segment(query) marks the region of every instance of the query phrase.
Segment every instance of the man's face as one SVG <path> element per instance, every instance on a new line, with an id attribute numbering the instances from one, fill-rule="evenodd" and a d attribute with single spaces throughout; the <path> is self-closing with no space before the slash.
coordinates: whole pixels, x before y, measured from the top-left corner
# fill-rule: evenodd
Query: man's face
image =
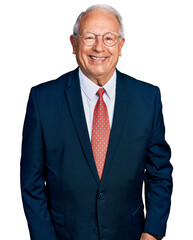
<path id="1" fill-rule="evenodd" d="M 119 39 L 117 44 L 111 47 L 107 47 L 102 40 L 102 36 L 97 36 L 97 41 L 95 45 L 91 47 L 84 45 L 80 37 L 75 38 L 74 35 L 71 35 L 71 41 L 73 48 L 73 53 L 76 54 L 76 58 L 79 66 L 83 73 L 89 78 L 97 84 L 99 79 L 101 83 L 104 84 L 110 79 L 114 72 L 119 58 L 121 55 L 121 50 L 125 40 L 123 39 Z M 97 9 L 90 12 L 85 15 L 81 20 L 79 24 L 79 30 L 78 34 L 81 35 L 86 32 L 91 32 L 97 34 L 104 34 L 108 32 L 114 32 L 120 35 L 120 27 L 119 23 L 114 15 L 106 11 L 101 9 Z"/>

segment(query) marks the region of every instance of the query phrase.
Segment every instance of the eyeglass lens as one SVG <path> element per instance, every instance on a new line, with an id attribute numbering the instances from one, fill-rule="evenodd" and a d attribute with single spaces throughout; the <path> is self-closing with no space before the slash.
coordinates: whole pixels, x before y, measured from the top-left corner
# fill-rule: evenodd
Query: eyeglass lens
<path id="1" fill-rule="evenodd" d="M 116 33 L 112 33 L 108 32 L 110 33 L 105 33 L 105 34 L 101 36 L 103 36 L 103 40 L 104 44 L 108 46 L 112 46 L 116 44 L 118 40 L 118 35 L 114 34 Z M 82 39 L 83 43 L 87 46 L 92 46 L 96 43 L 97 39 L 97 35 L 96 35 L 93 33 L 92 33 L 87 32 L 82 35 Z"/>

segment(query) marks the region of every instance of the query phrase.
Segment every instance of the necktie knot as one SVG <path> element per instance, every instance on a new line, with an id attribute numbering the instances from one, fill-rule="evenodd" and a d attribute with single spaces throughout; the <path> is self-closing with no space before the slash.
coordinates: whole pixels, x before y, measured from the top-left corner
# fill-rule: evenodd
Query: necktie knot
<path id="1" fill-rule="evenodd" d="M 97 95 L 101 98 L 105 92 L 105 89 L 103 88 L 99 88 L 98 92 L 97 90 Z"/>

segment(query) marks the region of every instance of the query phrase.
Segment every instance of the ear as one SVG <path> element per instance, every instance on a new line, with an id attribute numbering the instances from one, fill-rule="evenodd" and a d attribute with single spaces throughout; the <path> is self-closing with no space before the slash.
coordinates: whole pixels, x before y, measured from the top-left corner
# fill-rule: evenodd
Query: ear
<path id="1" fill-rule="evenodd" d="M 76 39 L 75 35 L 72 34 L 70 37 L 70 41 L 72 45 L 73 50 L 73 54 L 76 54 L 77 38 Z"/>
<path id="2" fill-rule="evenodd" d="M 122 38 L 120 41 L 120 43 L 119 48 L 120 46 L 119 52 L 119 56 L 123 56 L 122 55 L 121 51 L 123 46 L 125 42 L 125 38 Z"/>

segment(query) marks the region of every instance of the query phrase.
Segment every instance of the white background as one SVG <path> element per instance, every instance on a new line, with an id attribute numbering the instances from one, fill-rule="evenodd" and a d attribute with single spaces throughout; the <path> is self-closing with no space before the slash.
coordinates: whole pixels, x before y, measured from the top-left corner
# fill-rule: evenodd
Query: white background
<path id="1" fill-rule="evenodd" d="M 123 49 L 123 55 L 120 59 L 117 69 L 134 77 L 159 86 L 162 94 L 163 110 L 166 128 L 166 138 L 172 149 L 172 163 L 174 167 L 174 187 L 171 213 L 168 223 L 167 240 L 183 240 L 192 238 L 193 193 L 193 162 L 192 152 L 193 120 L 192 108 L 193 100 L 193 89 L 192 85 L 193 77 L 193 18 L 191 1 L 185 0 L 134 0 L 122 1 L 118 0 L 102 1 L 83 0 L 79 1 L 49 0 L 8 0 L 0 3 L 0 43 L 0 127 L 0 159 L 1 163 L 0 174 L 0 216 L 1 222 L 0 239 L 11 240 L 15 239 L 24 240 L 30 240 L 26 220 L 24 216 L 20 194 L 19 171 L 21 142 L 23 122 L 30 88 L 36 84 L 56 78 L 66 72 L 73 69 L 77 66 L 70 44 L 69 37 L 72 32 L 72 28 L 78 14 L 92 4 L 101 3 L 110 4 L 119 10 L 123 17 L 125 28 L 126 43 Z"/>

